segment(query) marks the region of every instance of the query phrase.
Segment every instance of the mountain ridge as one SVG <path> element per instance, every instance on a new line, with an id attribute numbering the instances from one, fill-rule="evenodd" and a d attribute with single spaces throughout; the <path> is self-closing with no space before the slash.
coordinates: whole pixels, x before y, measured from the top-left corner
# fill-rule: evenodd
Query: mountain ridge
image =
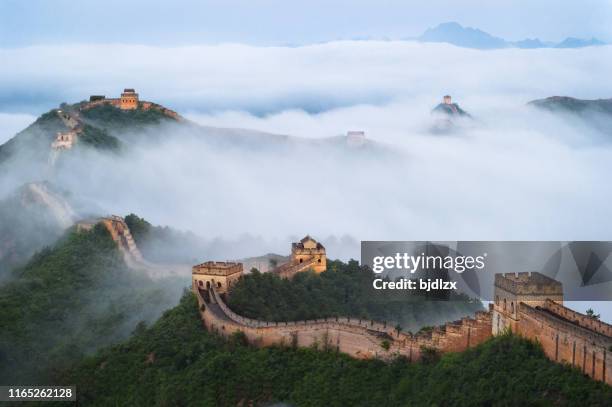
<path id="1" fill-rule="evenodd" d="M 569 37 L 557 43 L 544 41 L 537 38 L 532 38 L 516 41 L 509 41 L 502 38 L 494 36 L 480 29 L 469 27 L 465 27 L 456 22 L 446 22 L 427 29 L 417 40 L 421 42 L 438 42 L 449 43 L 461 47 L 485 50 L 507 48 L 521 48 L 525 49 L 546 48 L 581 48 L 585 47 L 606 45 L 606 43 L 596 38 L 585 39 Z"/>

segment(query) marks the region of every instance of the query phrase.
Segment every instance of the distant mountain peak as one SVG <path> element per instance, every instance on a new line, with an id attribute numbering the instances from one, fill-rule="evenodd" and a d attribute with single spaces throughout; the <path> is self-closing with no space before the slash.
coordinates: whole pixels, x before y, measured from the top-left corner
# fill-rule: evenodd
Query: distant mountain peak
<path id="1" fill-rule="evenodd" d="M 468 27 L 464 27 L 456 22 L 446 22 L 427 30 L 419 38 L 420 41 L 427 42 L 446 42 L 463 47 L 483 49 L 503 48 L 507 46 L 506 41 L 500 38 L 491 35 L 479 29 Z"/>
<path id="2" fill-rule="evenodd" d="M 580 48 L 584 47 L 605 45 L 606 43 L 596 38 L 584 39 L 569 37 L 558 43 L 543 41 L 537 38 L 530 38 L 513 42 L 492 35 L 477 28 L 465 27 L 456 22 L 446 22 L 426 30 L 417 40 L 424 42 L 436 42 L 449 43 L 461 47 L 479 49 L 496 49 L 512 47 L 528 49 L 539 48 Z"/>

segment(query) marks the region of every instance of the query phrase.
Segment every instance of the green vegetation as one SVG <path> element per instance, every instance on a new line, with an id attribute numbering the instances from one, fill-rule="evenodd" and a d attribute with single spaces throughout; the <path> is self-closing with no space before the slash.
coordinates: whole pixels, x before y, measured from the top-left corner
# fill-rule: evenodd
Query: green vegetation
<path id="1" fill-rule="evenodd" d="M 115 244 L 104 227 L 99 225 L 89 232 L 76 233 L 73 229 L 51 248 L 44 249 L 38 253 L 24 266 L 15 270 L 9 281 L 0 287 L 0 384 L 27 384 L 44 383 L 57 371 L 65 368 L 76 360 L 100 347 L 126 338 L 140 320 L 153 321 L 161 312 L 175 302 L 180 289 L 169 285 L 167 281 L 153 282 L 145 276 L 127 269 Z"/>
<path id="2" fill-rule="evenodd" d="M 596 314 L 594 310 L 591 308 L 590 308 L 586 310 L 586 315 L 591 318 L 594 319 L 600 319 L 600 314 Z"/>
<path id="3" fill-rule="evenodd" d="M 138 245 L 145 242 L 146 240 L 150 239 L 152 234 L 155 233 L 156 228 L 143 218 L 139 217 L 132 213 L 127 216 L 124 219 L 134 239 Z"/>
<path id="4" fill-rule="evenodd" d="M 159 124 L 165 121 L 174 121 L 172 119 L 157 109 L 151 109 L 145 110 L 141 109 L 129 110 L 122 110 L 116 107 L 106 104 L 81 111 L 81 115 L 86 121 L 91 123 L 98 127 L 108 130 L 125 129 L 131 129 Z"/>
<path id="5" fill-rule="evenodd" d="M 192 232 L 181 232 L 170 228 L 166 226 L 154 226 L 144 219 L 134 214 L 130 214 L 124 218 L 138 246 L 144 257 L 153 262 L 166 263 L 196 263 L 199 256 L 206 251 L 201 241 Z"/>
<path id="6" fill-rule="evenodd" d="M 98 128 L 90 125 L 84 125 L 82 133 L 80 135 L 80 139 L 84 144 L 98 149 L 115 151 L 119 150 L 120 146 L 120 141 L 116 137 L 109 135 L 107 130 Z"/>
<path id="7" fill-rule="evenodd" d="M 355 260 L 344 263 L 340 261 L 328 261 L 327 271 L 318 275 L 313 273 L 300 273 L 291 280 L 280 278 L 274 274 L 254 272 L 244 277 L 232 289 L 228 304 L 233 310 L 244 316 L 272 321 L 287 321 L 313 319 L 337 316 L 345 316 L 391 322 L 407 329 L 416 329 L 423 325 L 441 323 L 450 319 L 472 314 L 482 308 L 481 303 L 459 295 L 452 296 L 449 301 L 431 301 L 422 296 L 399 290 L 375 290 L 372 286 L 373 274 L 366 268 L 362 268 Z"/>
<path id="8" fill-rule="evenodd" d="M 402 359 L 389 364 L 375 360 L 356 360 L 335 352 L 275 347 L 259 349 L 247 346 L 239 334 L 228 341 L 205 331 L 200 320 L 194 295 L 186 293 L 177 307 L 167 312 L 152 327 L 140 329 L 128 342 L 105 349 L 62 375 L 56 382 L 76 384 L 81 405 L 94 406 L 122 405 L 143 406 L 233 406 L 282 401 L 298 406 L 410 406 L 451 405 L 472 406 L 495 405 L 509 406 L 520 405 L 607 406 L 612 398 L 612 388 L 591 380 L 574 369 L 549 361 L 537 344 L 509 335 L 494 338 L 477 347 L 459 354 L 433 355 L 423 363 L 409 363 Z"/>

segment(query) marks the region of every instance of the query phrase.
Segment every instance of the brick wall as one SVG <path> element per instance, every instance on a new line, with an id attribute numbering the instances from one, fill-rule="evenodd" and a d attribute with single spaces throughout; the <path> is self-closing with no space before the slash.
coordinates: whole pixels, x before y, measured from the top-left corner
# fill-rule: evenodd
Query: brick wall
<path id="1" fill-rule="evenodd" d="M 214 288 L 208 291 L 196 289 L 201 316 L 207 329 L 228 336 L 237 331 L 243 332 L 251 343 L 259 346 L 282 345 L 293 345 L 303 347 L 313 346 L 333 348 L 357 358 L 376 358 L 387 359 L 400 355 L 404 356 L 411 360 L 418 360 L 421 356 L 422 347 L 432 348 L 440 352 L 461 351 L 481 343 L 491 336 L 491 315 L 487 312 L 477 312 L 474 318 L 464 318 L 433 330 L 419 335 L 396 331 L 394 327 L 389 324 L 354 318 L 328 318 L 308 321 L 280 322 L 261 321 L 244 317 L 233 312 L 226 304 Z M 389 349 L 382 348 L 383 340 L 389 344 Z"/>

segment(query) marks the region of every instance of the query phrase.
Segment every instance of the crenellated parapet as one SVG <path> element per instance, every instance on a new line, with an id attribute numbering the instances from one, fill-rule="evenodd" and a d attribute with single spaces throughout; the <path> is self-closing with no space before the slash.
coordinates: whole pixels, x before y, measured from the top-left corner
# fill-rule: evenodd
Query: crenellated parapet
<path id="1" fill-rule="evenodd" d="M 534 271 L 533 273 L 519 273 L 497 274 L 495 278 L 495 299 L 492 309 L 492 320 L 493 334 L 498 334 L 509 330 L 522 336 L 540 343 L 546 355 L 553 361 L 569 364 L 580 369 L 592 378 L 612 384 L 612 326 L 596 319 L 569 309 L 563 305 L 563 292 L 561 283 Z"/>
<path id="2" fill-rule="evenodd" d="M 467 318 L 415 335 L 398 330 L 389 323 L 349 317 L 332 317 L 313 320 L 282 322 L 263 321 L 242 316 L 231 310 L 214 285 L 207 290 L 196 288 L 195 292 L 198 298 L 202 320 L 207 328 L 227 336 L 239 331 L 245 334 L 252 344 L 265 346 L 295 343 L 298 346 L 311 346 L 315 344 L 326 344 L 355 357 L 362 358 L 375 357 L 385 359 L 398 356 L 404 356 L 411 360 L 419 360 L 423 348 L 429 348 L 439 352 L 460 351 L 479 344 L 491 335 L 491 321 L 486 313 L 480 313 L 474 318 Z"/>
<path id="3" fill-rule="evenodd" d="M 543 309 L 570 323 L 580 327 L 600 334 L 612 338 L 612 325 L 606 323 L 598 319 L 579 313 L 551 300 L 547 300 L 541 307 Z"/>
<path id="4" fill-rule="evenodd" d="M 540 273 L 520 272 L 518 273 L 495 274 L 495 286 L 515 295 L 528 295 L 533 294 L 554 296 L 563 294 L 562 284 L 555 280 Z"/>
<path id="5" fill-rule="evenodd" d="M 92 95 L 89 101 L 84 103 L 80 107 L 81 110 L 87 110 L 104 105 L 110 105 L 122 110 L 134 110 L 138 109 L 147 110 L 156 110 L 168 117 L 178 121 L 184 120 L 178 113 L 159 104 L 153 102 L 140 100 L 139 95 L 134 89 L 126 88 L 121 94 L 119 98 L 108 98 L 103 95 Z"/>

